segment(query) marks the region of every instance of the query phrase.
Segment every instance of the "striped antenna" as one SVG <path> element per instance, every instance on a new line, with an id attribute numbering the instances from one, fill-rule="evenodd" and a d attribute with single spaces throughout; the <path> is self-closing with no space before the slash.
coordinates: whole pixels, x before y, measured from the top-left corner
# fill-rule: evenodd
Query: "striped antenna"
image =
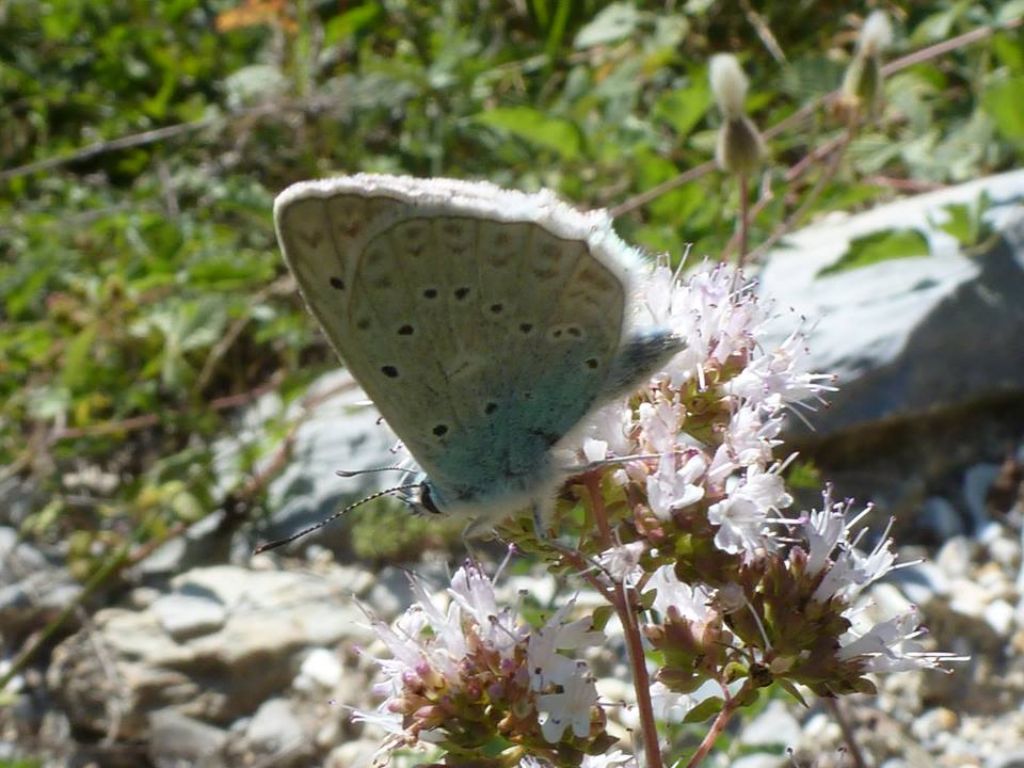
<path id="1" fill-rule="evenodd" d="M 380 491 L 367 496 L 337 511 L 323 520 L 288 537 L 276 540 L 260 545 L 253 551 L 254 555 L 281 547 L 324 527 L 339 517 L 356 508 L 366 503 L 387 495 L 391 495 L 399 492 L 412 490 L 419 487 L 421 483 L 402 485 Z"/>

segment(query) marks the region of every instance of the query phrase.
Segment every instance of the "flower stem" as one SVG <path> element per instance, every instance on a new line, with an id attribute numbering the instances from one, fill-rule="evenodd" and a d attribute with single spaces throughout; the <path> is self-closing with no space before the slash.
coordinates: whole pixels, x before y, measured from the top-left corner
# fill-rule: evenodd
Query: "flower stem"
<path id="1" fill-rule="evenodd" d="M 618 581 L 614 586 L 612 605 L 622 625 L 631 667 L 645 755 L 645 768 L 663 768 L 664 764 L 660 750 L 657 729 L 650 692 L 651 682 L 646 663 L 641 633 L 636 612 L 632 608 L 635 590 Z M 601 492 L 599 474 L 593 473 L 586 478 L 585 483 L 591 502 L 591 509 L 602 538 L 607 538 L 607 544 L 611 545 L 611 535 L 607 512 Z"/>
<path id="2" fill-rule="evenodd" d="M 745 173 L 739 173 L 738 177 L 739 209 L 739 234 L 737 272 L 742 271 L 748 250 L 749 230 L 749 176 Z"/>
<path id="3" fill-rule="evenodd" d="M 823 698 L 822 700 L 826 708 L 828 709 L 839 726 L 846 744 L 847 750 L 855 768 L 867 768 L 867 764 L 856 740 L 853 730 L 844 714 L 835 699 L 827 698 Z"/>
<path id="4" fill-rule="evenodd" d="M 715 720 L 696 751 L 687 763 L 685 768 L 696 768 L 710 753 L 717 739 L 722 733 L 740 706 L 739 702 L 743 700 L 742 690 L 735 696 L 729 696 L 726 690 L 726 700 Z"/>

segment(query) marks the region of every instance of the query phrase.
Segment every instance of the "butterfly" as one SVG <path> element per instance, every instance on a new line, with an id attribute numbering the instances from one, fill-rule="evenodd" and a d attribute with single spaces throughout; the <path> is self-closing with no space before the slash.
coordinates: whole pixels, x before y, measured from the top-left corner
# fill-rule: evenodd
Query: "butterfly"
<path id="1" fill-rule="evenodd" d="M 604 212 L 582 213 L 561 202 L 550 192 L 527 194 L 480 182 L 362 174 L 294 184 L 275 199 L 274 214 L 279 243 L 306 303 L 341 358 L 422 470 L 413 482 L 396 489 L 414 511 L 466 516 L 475 531 L 530 508 L 539 531 L 569 470 L 557 464 L 553 451 L 595 408 L 635 387 L 682 347 L 681 339 L 664 329 L 630 330 L 636 279 L 645 270 L 640 254 L 618 238 Z"/>

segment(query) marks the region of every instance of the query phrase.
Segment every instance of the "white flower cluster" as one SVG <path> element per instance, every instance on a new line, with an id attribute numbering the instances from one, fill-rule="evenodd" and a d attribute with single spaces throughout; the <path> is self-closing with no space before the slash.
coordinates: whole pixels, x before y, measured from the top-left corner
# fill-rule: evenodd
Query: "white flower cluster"
<path id="1" fill-rule="evenodd" d="M 859 514 L 851 516 L 852 501 L 832 502 L 826 491 L 822 509 L 813 511 L 801 521 L 800 528 L 807 543 L 806 573 L 811 577 L 823 572 L 823 577 L 814 594 L 814 599 L 822 603 L 838 596 L 849 608 L 845 613 L 853 628 L 841 637 L 837 658 L 844 660 L 858 658 L 865 660 L 865 670 L 872 672 L 895 672 L 921 668 L 939 668 L 943 662 L 963 660 L 963 657 L 941 652 L 924 652 L 916 641 L 923 633 L 918 612 L 915 608 L 874 625 L 867 624 L 854 603 L 867 587 L 898 567 L 887 527 L 874 547 L 867 555 L 856 548 L 867 529 L 863 527 L 857 535 L 850 534 L 871 510 L 870 505 Z"/>
<path id="2" fill-rule="evenodd" d="M 686 340 L 686 347 L 657 377 L 665 385 L 652 388 L 637 408 L 628 401 L 615 402 L 595 414 L 581 450 L 588 461 L 601 461 L 610 456 L 659 455 L 655 471 L 640 463 L 627 464 L 621 479 L 644 482 L 651 511 L 662 520 L 706 498 L 716 500 L 709 509 L 709 520 L 720 528 L 715 544 L 725 552 L 754 554 L 773 545 L 770 523 L 791 503 L 773 456 L 786 408 L 819 396 L 831 388 L 828 376 L 812 374 L 803 368 L 807 355 L 798 332 L 773 349 L 765 350 L 758 343 L 759 330 L 769 318 L 764 307 L 749 290 L 736 289 L 737 273 L 723 264 L 690 274 L 685 281 L 666 265 L 656 266 L 642 288 L 643 310 L 657 327 L 669 328 Z M 682 398 L 688 382 L 696 382 L 696 392 L 706 394 L 708 407 L 723 409 L 721 429 L 702 440 L 695 437 L 686 421 L 693 418 Z"/>
<path id="3" fill-rule="evenodd" d="M 392 626 L 376 620 L 372 625 L 378 638 L 386 645 L 391 657 L 375 658 L 383 679 L 373 690 L 384 699 L 376 712 L 358 712 L 356 719 L 377 724 L 392 734 L 432 740 L 431 730 L 442 729 L 445 721 L 465 713 L 442 710 L 453 702 L 480 697 L 482 686 L 487 699 L 534 713 L 544 739 L 553 744 L 561 741 L 568 728 L 577 739 L 590 735 L 592 715 L 597 704 L 597 690 L 586 663 L 567 656 L 565 652 L 603 641 L 603 633 L 591 631 L 591 619 L 569 620 L 575 602 L 569 600 L 539 628 L 533 628 L 510 607 L 499 608 L 492 580 L 476 564 L 468 563 L 454 573 L 446 604 L 427 593 L 421 581 L 410 579 L 416 601 Z"/>

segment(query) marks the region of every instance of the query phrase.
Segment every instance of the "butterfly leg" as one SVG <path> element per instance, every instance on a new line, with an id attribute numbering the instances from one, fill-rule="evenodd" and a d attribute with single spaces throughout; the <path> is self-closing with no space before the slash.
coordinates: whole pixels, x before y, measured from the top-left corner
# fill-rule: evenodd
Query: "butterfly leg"
<path id="1" fill-rule="evenodd" d="M 532 508 L 532 515 L 535 534 L 540 541 L 547 541 L 550 539 L 544 520 L 544 511 L 541 505 L 534 501 Z"/>

